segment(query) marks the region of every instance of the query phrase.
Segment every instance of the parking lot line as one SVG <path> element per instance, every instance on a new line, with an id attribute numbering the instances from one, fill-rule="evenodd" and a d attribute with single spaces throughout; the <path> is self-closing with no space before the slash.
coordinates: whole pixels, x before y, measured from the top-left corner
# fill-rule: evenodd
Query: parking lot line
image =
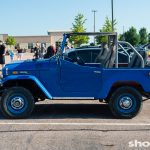
<path id="1" fill-rule="evenodd" d="M 40 122 L 34 123 L 36 122 L 31 123 L 33 122 L 21 122 L 23 123 L 19 122 L 8 122 L 4 123 L 6 122 L 1 122 L 0 125 L 57 125 L 72 126 L 150 126 L 150 123 L 145 124 L 147 123 L 50 123 L 46 122 L 44 123 Z"/>

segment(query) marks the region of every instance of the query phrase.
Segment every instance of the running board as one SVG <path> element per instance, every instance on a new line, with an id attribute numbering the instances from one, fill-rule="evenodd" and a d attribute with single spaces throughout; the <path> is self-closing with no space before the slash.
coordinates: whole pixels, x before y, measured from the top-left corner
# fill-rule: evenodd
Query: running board
<path id="1" fill-rule="evenodd" d="M 53 97 L 54 100 L 62 100 L 60 99 L 65 100 L 93 100 L 95 98 L 93 97 Z"/>

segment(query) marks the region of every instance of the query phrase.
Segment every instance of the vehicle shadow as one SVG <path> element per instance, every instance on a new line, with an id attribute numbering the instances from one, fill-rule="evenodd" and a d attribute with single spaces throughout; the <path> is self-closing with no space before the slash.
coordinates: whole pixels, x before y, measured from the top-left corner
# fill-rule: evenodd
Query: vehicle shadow
<path id="1" fill-rule="evenodd" d="M 26 119 L 115 119 L 112 114 L 107 104 L 36 104 L 33 113 Z M 1 120 L 5 119 L 5 118 L 0 111 L 0 118 Z"/>
<path id="2" fill-rule="evenodd" d="M 28 118 L 30 119 L 114 119 L 114 118 L 107 104 L 36 104 L 36 105 L 31 117 Z"/>

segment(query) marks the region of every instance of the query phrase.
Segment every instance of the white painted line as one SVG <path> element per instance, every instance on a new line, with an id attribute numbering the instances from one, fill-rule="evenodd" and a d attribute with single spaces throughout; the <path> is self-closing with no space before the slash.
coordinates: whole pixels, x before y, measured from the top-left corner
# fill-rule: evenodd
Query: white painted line
<path id="1" fill-rule="evenodd" d="M 0 122 L 0 125 L 57 125 L 72 126 L 150 126 L 150 123 L 145 124 L 147 123 L 42 123 L 40 122 L 36 123 L 32 122 L 34 123 L 30 122 L 21 122 L 23 123 L 19 122 L 18 123 L 16 122 L 5 122 L 7 123 L 2 122 L 1 124 Z"/>

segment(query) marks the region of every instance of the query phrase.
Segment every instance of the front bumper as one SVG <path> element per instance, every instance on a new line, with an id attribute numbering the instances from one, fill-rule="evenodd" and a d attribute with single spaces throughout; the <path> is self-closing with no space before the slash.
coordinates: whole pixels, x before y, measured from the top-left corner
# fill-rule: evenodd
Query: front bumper
<path id="1" fill-rule="evenodd" d="M 3 82 L 1 81 L 4 80 L 0 78 L 0 98 L 4 90 L 3 86 Z"/>
<path id="2" fill-rule="evenodd" d="M 0 87 L 4 86 L 3 85 L 1 78 L 0 81 Z"/>

